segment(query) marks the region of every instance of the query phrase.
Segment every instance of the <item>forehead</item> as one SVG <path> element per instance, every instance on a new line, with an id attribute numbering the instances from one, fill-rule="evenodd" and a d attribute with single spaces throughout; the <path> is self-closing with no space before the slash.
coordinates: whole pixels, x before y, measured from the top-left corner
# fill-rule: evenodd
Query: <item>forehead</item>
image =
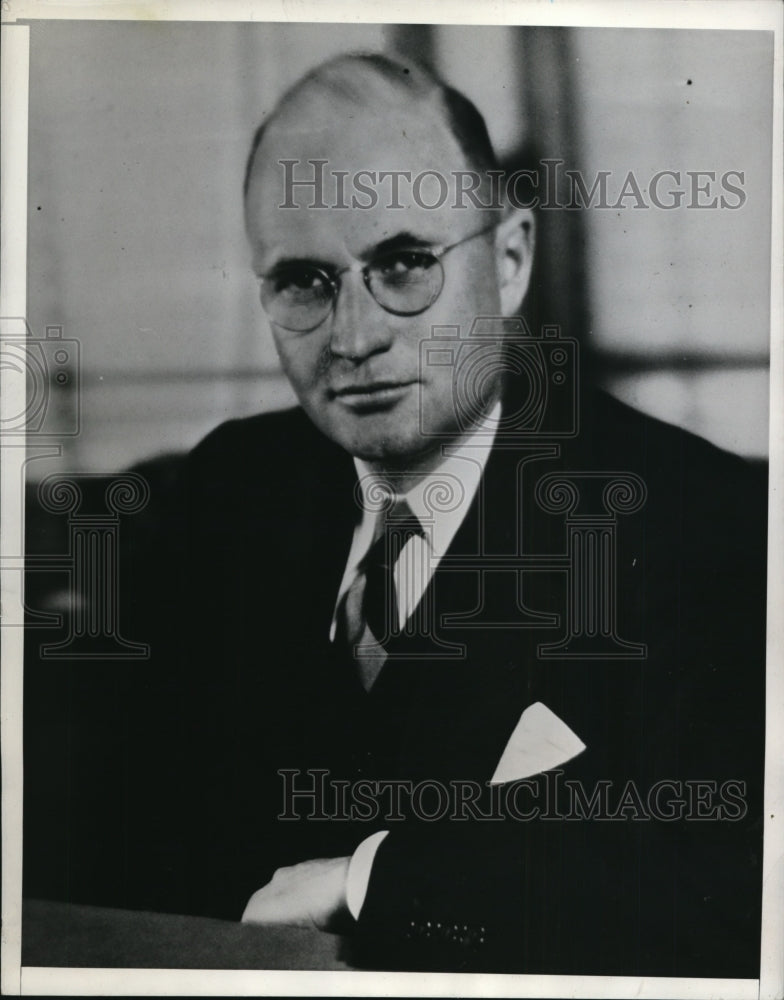
<path id="1" fill-rule="evenodd" d="M 295 104 L 272 122 L 257 152 L 246 201 L 246 221 L 255 256 L 280 253 L 356 257 L 373 246 L 405 230 L 436 244 L 457 240 L 476 223 L 471 206 L 456 209 L 458 179 L 455 173 L 468 169 L 465 156 L 437 108 L 426 102 L 372 110 L 346 101 L 321 100 Z M 319 196 L 325 208 L 313 207 Z M 309 160 L 325 161 L 316 167 Z"/>

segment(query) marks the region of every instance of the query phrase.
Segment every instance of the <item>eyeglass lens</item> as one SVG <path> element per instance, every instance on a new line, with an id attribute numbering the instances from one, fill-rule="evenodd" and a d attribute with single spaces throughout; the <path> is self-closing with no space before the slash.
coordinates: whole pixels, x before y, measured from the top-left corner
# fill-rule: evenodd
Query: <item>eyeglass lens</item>
<path id="1" fill-rule="evenodd" d="M 298 262 L 280 266 L 263 279 L 261 287 L 262 305 L 272 321 L 287 329 L 303 332 L 313 329 L 326 319 L 332 309 L 339 290 L 340 275 L 330 276 L 328 272 L 312 264 Z M 426 251 L 414 250 L 392 252 L 378 256 L 363 269 L 365 285 L 378 304 L 388 312 L 399 315 L 415 315 L 426 310 L 439 295 L 443 285 L 443 268 L 436 256 Z"/>

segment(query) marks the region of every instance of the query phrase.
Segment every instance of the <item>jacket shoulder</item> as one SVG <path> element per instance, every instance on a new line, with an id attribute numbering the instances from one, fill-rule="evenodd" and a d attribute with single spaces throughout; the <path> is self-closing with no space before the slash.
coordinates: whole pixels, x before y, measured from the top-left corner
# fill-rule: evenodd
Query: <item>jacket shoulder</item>
<path id="1" fill-rule="evenodd" d="M 228 421 L 211 432 L 188 456 L 181 480 L 181 489 L 204 506 L 220 510 L 226 507 L 236 516 L 275 509 L 283 517 L 306 504 L 316 505 L 351 488 L 355 477 L 354 465 L 349 455 L 320 432 L 300 407 L 287 410 Z"/>
<path id="2" fill-rule="evenodd" d="M 197 463 L 215 462 L 220 464 L 242 462 L 263 456 L 265 461 L 299 455 L 305 458 L 335 449 L 314 426 L 301 408 L 295 408 L 226 421 L 211 431 L 191 452 L 190 461 Z"/>
<path id="3" fill-rule="evenodd" d="M 761 506 L 766 506 L 767 482 L 766 466 L 722 449 L 696 434 L 635 409 L 598 390 L 589 399 L 585 422 L 585 442 L 593 460 L 601 463 L 598 468 L 617 467 L 639 472 L 651 484 L 669 485 L 680 493 L 701 503 L 716 501 L 726 505 L 733 500 L 759 512 Z"/>
<path id="4" fill-rule="evenodd" d="M 754 563 L 761 582 L 767 546 L 767 471 L 765 463 L 754 463 L 718 447 L 697 435 L 636 410 L 603 393 L 597 393 L 587 423 L 591 425 L 590 433 L 586 435 L 589 455 L 596 468 L 636 472 L 645 483 L 647 495 L 643 516 L 651 525 L 660 520 L 670 532 L 679 531 L 680 546 L 693 550 L 735 552 L 743 565 Z"/>

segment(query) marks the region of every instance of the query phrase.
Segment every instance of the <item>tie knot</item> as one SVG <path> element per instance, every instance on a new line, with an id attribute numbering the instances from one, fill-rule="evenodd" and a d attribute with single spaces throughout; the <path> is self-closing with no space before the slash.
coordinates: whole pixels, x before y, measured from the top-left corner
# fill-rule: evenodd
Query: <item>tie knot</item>
<path id="1" fill-rule="evenodd" d="M 390 508 L 379 515 L 374 534 L 374 539 L 363 562 L 363 567 L 366 571 L 371 565 L 379 565 L 388 568 L 393 565 L 408 540 L 415 535 L 424 536 L 424 531 L 420 522 L 405 499 L 399 499 Z"/>
<path id="2" fill-rule="evenodd" d="M 395 501 L 392 506 L 379 514 L 374 533 L 374 544 L 381 538 L 394 534 L 409 537 L 413 534 L 424 535 L 424 531 L 420 522 L 405 499 L 401 498 Z"/>

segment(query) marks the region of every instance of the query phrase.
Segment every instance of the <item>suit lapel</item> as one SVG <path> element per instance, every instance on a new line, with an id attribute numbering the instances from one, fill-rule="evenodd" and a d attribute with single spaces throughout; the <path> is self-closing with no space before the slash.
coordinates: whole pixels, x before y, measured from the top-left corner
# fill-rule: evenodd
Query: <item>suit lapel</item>
<path id="1" fill-rule="evenodd" d="M 487 572 L 483 555 L 514 553 L 519 531 L 517 492 L 521 454 L 516 450 L 493 448 L 480 487 L 446 555 L 437 568 L 423 599 L 433 611 L 427 618 L 432 632 L 429 647 L 418 638 L 399 637 L 390 647 L 390 656 L 368 698 L 380 711 L 395 706 L 399 743 L 396 767 L 400 774 L 434 778 L 451 776 L 488 781 L 523 709 L 537 699 L 535 644 L 538 630 L 494 627 L 494 623 L 517 620 L 515 577 L 510 572 Z"/>
<path id="2" fill-rule="evenodd" d="M 480 487 L 450 547 L 427 587 L 423 600 L 430 608 L 428 636 L 400 637 L 390 644 L 390 657 L 370 692 L 366 693 L 345 659 L 337 663 L 333 650 L 333 669 L 344 678 L 343 693 L 360 715 L 378 767 L 388 776 L 489 780 L 524 709 L 540 700 L 582 736 L 586 734 L 583 718 L 606 685 L 601 684 L 602 666 L 544 661 L 537 656 L 537 645 L 555 638 L 554 620 L 527 618 L 519 605 L 518 574 L 488 568 L 487 556 L 557 552 L 564 546 L 562 518 L 544 514 L 536 505 L 532 494 L 539 476 L 564 466 L 564 459 L 553 450 L 498 445 L 491 452 Z M 319 612 L 327 630 L 350 546 L 353 520 L 340 513 L 336 494 L 332 499 L 341 539 L 332 538 L 323 553 L 323 604 Z M 562 613 L 565 577 L 556 572 L 525 572 L 522 598 L 533 612 Z M 569 468 L 578 468 L 576 455 L 569 454 Z"/>

